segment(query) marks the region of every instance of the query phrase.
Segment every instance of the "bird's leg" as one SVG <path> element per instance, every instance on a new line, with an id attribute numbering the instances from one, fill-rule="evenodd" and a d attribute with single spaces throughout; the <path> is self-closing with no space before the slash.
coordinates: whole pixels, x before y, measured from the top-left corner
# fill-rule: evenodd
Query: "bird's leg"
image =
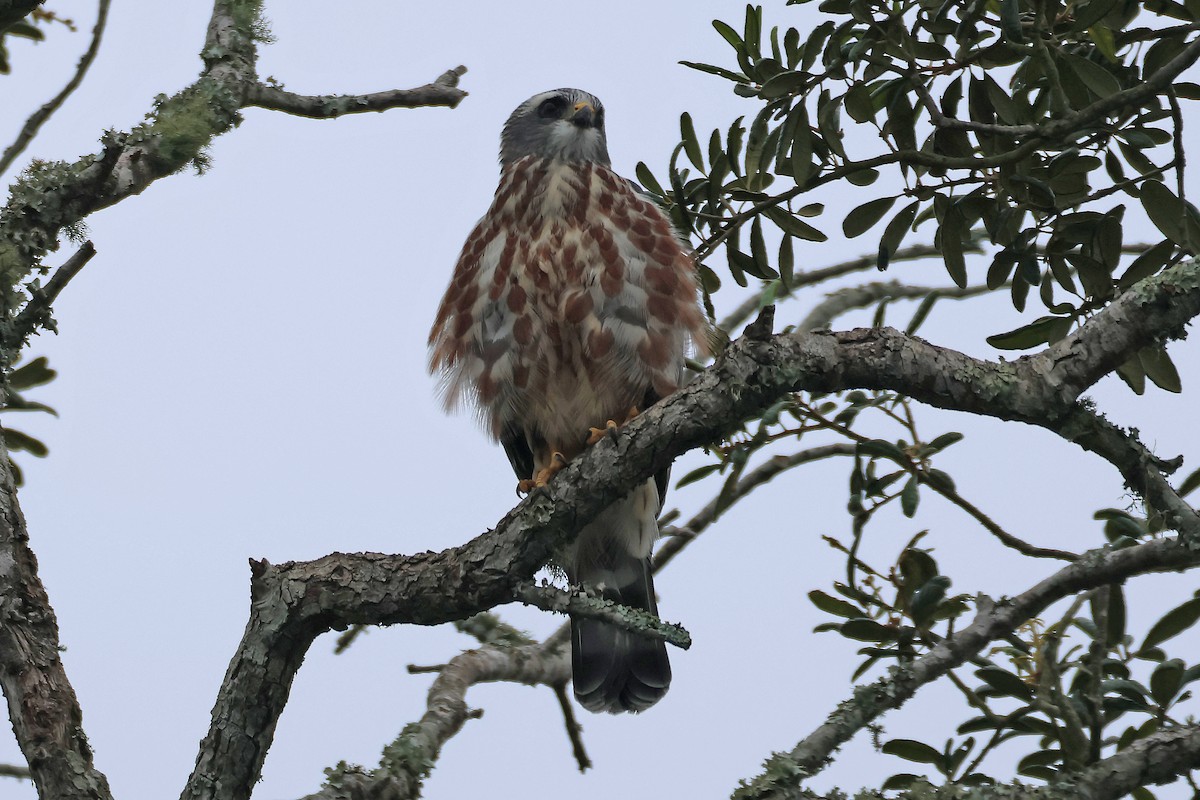
<path id="1" fill-rule="evenodd" d="M 518 493 L 528 493 L 536 488 L 545 486 L 554 475 L 565 467 L 568 462 L 561 452 L 556 451 L 552 453 L 550 463 L 544 468 L 536 472 L 533 478 L 519 481 L 517 489 Z"/>
<path id="2" fill-rule="evenodd" d="M 624 419 L 620 423 L 612 419 L 608 419 L 604 428 L 590 427 L 587 441 L 587 445 L 591 446 L 599 442 L 607 435 L 615 436 L 616 430 L 621 426 L 626 424 L 634 419 L 640 412 L 636 406 L 632 406 L 627 413 Z"/>

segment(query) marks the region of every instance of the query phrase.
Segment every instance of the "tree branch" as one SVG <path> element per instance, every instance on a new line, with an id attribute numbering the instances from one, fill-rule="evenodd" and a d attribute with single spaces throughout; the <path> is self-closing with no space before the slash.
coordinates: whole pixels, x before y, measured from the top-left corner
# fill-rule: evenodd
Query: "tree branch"
<path id="1" fill-rule="evenodd" d="M 6 451 L 0 445 L 0 566 L 0 682 L 7 700 L 10 721 L 40 797 L 67 800 L 109 800 L 111 794 L 105 776 L 94 768 L 92 753 L 81 726 L 82 712 L 61 660 L 57 621 L 39 574 L 36 558 L 29 547 L 24 517 L 18 505 Z"/>
<path id="2" fill-rule="evenodd" d="M 840 263 L 794 275 L 786 290 L 777 294 L 774 301 L 779 302 L 795 294 L 796 290 L 847 274 L 876 268 L 878 263 L 877 253 L 871 253 Z M 762 303 L 760 292 L 747 299 L 718 323 L 720 329 L 727 332 L 739 328 L 757 312 Z M 925 243 L 901 248 L 891 257 L 890 264 L 941 255 L 941 250 Z M 978 245 L 963 246 L 968 253 L 978 251 Z"/>
<path id="3" fill-rule="evenodd" d="M 515 587 L 513 595 L 522 602 L 550 612 L 600 620 L 651 639 L 661 640 L 685 650 L 689 649 L 692 643 L 690 635 L 682 626 L 666 622 L 647 612 L 618 604 L 610 600 L 577 592 L 566 592 L 552 585 L 537 586 L 530 582 L 524 582 Z"/>
<path id="4" fill-rule="evenodd" d="M 32 777 L 28 768 L 9 764 L 0 764 L 0 776 L 14 778 L 22 780 L 28 780 Z"/>
<path id="5" fill-rule="evenodd" d="M 465 701 L 466 691 L 473 685 L 486 682 L 506 681 L 534 685 L 563 686 L 570 675 L 569 658 L 565 653 L 538 645 L 513 648 L 490 645 L 482 648 L 465 652 L 452 659 L 440 672 L 430 688 L 426 712 L 419 721 L 406 726 L 398 738 L 386 747 L 379 767 L 370 771 L 342 766 L 328 772 L 328 779 L 324 787 L 304 800 L 341 800 L 348 797 L 387 797 L 401 800 L 419 797 L 421 785 L 432 769 L 443 745 L 460 730 L 471 715 Z M 219 795 L 215 792 L 205 796 L 240 797 L 249 795 L 247 786 L 244 794 L 236 792 Z"/>
<path id="6" fill-rule="evenodd" d="M 734 792 L 734 800 L 778 800 L 795 796 L 801 782 L 821 771 L 834 751 L 850 740 L 855 733 L 889 710 L 898 708 L 915 694 L 917 690 L 978 654 L 983 648 L 1060 599 L 1083 590 L 1117 582 L 1133 575 L 1184 569 L 1200 565 L 1200 552 L 1175 539 L 1159 539 L 1117 551 L 1094 549 L 1015 598 L 994 604 L 982 596 L 977 600 L 978 613 L 970 626 L 938 643 L 927 654 L 908 666 L 891 668 L 889 675 L 871 684 L 855 687 L 852 698 L 840 704 L 825 722 L 788 752 L 774 754 L 766 763 L 764 772 Z"/>
<path id="7" fill-rule="evenodd" d="M 15 352 L 25 340 L 40 327 L 45 327 L 53 324 L 50 315 L 53 303 L 69 281 L 75 277 L 97 252 L 93 244 L 89 239 L 73 255 L 56 270 L 44 287 L 31 289 L 31 297 L 14 320 L 8 332 L 6 347 Z"/>
<path id="8" fill-rule="evenodd" d="M 923 298 L 936 291 L 940 297 L 950 299 L 964 299 L 991 292 L 986 286 L 970 286 L 965 288 L 908 286 L 894 280 L 886 282 L 875 282 L 843 288 L 832 293 L 814 307 L 798 326 L 802 330 L 812 330 L 828 328 L 836 318 L 850 311 L 868 307 L 886 298 L 895 299 L 912 299 Z"/>
<path id="9" fill-rule="evenodd" d="M 1063 429 L 1079 406 L 1063 382 L 1049 380 L 1059 366 L 1040 353 L 1011 362 L 986 362 L 886 329 L 770 335 L 763 324 L 732 345 L 696 380 L 593 446 L 505 516 L 494 529 L 455 549 L 405 556 L 334 554 L 314 561 L 273 566 L 261 561 L 253 564 L 251 617 L 215 703 L 212 726 L 204 741 L 184 798 L 215 798 L 218 786 L 232 798 L 244 798 L 256 779 L 295 674 L 310 643 L 321 631 L 357 624 L 436 624 L 461 619 L 510 601 L 515 590 L 600 511 L 686 451 L 709 443 L 766 408 L 785 392 L 857 388 L 893 390 L 935 406 Z M 1071 591 L 1098 577 L 1103 584 L 1140 571 L 1191 566 L 1196 555 L 1169 539 L 1095 557 L 1087 555 L 1065 569 L 1053 587 Z M 1200 260 L 1179 264 L 1140 284 L 1137 294 L 1147 330 L 1157 324 L 1164 333 L 1178 322 L 1178 307 L 1200 307 Z M 1074 335 L 1129 344 L 1124 338 L 1110 339 L 1103 331 L 1123 322 L 1106 308 Z M 1087 346 L 1069 358 L 1108 357 L 1099 347 Z M 1184 539 L 1200 540 L 1200 528 L 1183 520 Z M 954 665 L 945 659 L 928 668 L 930 675 Z M 1174 301 L 1162 308 L 1155 299 L 1167 292 Z M 1049 597 L 1049 589 L 1035 586 L 1035 598 Z M 1105 457 L 1118 460 L 1134 457 L 1109 451 Z M 996 615 L 1002 625 L 1021 614 Z M 1037 609 L 1032 599 L 1019 608 Z M 905 681 L 913 692 L 920 682 Z M 1140 462 L 1153 473 L 1154 462 Z"/>
<path id="10" fill-rule="evenodd" d="M 6 172 L 37 134 L 42 126 L 62 105 L 80 84 L 90 67 L 98 51 L 107 19 L 110 0 L 99 0 L 97 18 L 89 47 L 81 58 L 72 77 L 58 94 L 32 114 L 25 123 L 14 142 L 0 156 L 0 174 Z"/>
<path id="11" fill-rule="evenodd" d="M 443 73 L 433 82 L 414 89 L 399 89 L 362 95 L 333 95 L 305 96 L 286 91 L 281 88 L 260 83 L 252 84 L 246 91 L 245 105 L 284 112 L 289 114 L 316 119 L 333 119 L 346 114 L 383 111 L 396 108 L 411 108 L 440 106 L 454 108 L 469 94 L 456 87 L 461 76 L 467 72 L 467 68 L 461 65 Z"/>

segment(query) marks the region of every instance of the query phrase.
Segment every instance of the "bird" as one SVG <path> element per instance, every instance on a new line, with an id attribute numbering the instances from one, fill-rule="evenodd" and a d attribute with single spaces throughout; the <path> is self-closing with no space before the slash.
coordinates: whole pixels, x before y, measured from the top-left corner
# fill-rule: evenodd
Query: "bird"
<path id="1" fill-rule="evenodd" d="M 500 148 L 500 179 L 491 205 L 465 241 L 429 335 L 429 370 L 438 375 L 445 408 L 473 407 L 487 432 L 503 446 L 523 492 L 545 485 L 563 466 L 607 433 L 684 385 L 686 356 L 707 354 L 708 321 L 700 305 L 693 253 L 661 209 L 634 183 L 613 172 L 607 145 L 605 110 L 598 97 L 579 89 L 563 88 L 538 93 L 515 108 L 502 129 Z M 603 510 L 553 561 L 571 584 L 623 605 L 658 615 L 650 558 L 669 475 L 664 470 Z M 643 712 L 665 695 L 672 676 L 664 643 L 592 618 L 572 617 L 572 673 L 575 698 L 589 712 Z"/>

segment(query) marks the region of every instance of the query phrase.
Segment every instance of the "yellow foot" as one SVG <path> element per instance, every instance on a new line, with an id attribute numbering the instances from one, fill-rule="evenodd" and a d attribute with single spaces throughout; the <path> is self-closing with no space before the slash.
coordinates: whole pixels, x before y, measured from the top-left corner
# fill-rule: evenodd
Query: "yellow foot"
<path id="1" fill-rule="evenodd" d="M 633 420 L 640 412 L 636 406 L 632 406 L 626 414 L 624 419 L 619 423 L 612 419 L 608 419 L 604 428 L 589 427 L 589 435 L 586 442 L 589 446 L 594 445 L 600 441 L 607 435 L 614 435 L 617 428 Z"/>
<path id="2" fill-rule="evenodd" d="M 533 478 L 519 481 L 517 488 L 518 493 L 528 493 L 536 488 L 545 486 L 553 476 L 567 465 L 567 460 L 560 452 L 556 451 L 552 453 L 550 464 L 543 469 L 537 472 Z"/>

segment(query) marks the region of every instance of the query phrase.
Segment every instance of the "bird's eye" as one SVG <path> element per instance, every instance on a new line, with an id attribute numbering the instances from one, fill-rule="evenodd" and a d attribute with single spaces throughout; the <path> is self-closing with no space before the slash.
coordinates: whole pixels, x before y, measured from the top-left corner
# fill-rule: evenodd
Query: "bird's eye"
<path id="1" fill-rule="evenodd" d="M 564 100 L 560 97 L 552 97 L 542 102 L 539 106 L 537 112 L 539 117 L 543 119 L 560 118 L 564 107 Z"/>

